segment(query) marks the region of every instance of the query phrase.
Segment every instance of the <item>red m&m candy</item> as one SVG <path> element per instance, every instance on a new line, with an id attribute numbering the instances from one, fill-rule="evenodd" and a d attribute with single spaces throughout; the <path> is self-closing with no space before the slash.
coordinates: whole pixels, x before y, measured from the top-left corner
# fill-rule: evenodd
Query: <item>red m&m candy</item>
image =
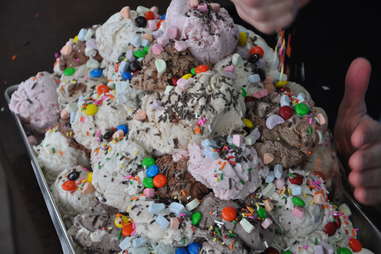
<path id="1" fill-rule="evenodd" d="M 153 183 L 156 188 L 160 188 L 164 187 L 167 183 L 167 178 L 166 176 L 162 174 L 160 174 L 156 175 L 153 179 Z"/>
<path id="2" fill-rule="evenodd" d="M 62 188 L 63 190 L 73 192 L 77 190 L 77 186 L 75 182 L 76 181 L 67 180 L 69 181 L 65 181 L 62 185 Z"/>
<path id="3" fill-rule="evenodd" d="M 356 239 L 353 238 L 349 240 L 349 246 L 352 250 L 352 251 L 356 252 L 360 252 L 362 249 L 362 245 L 360 241 Z"/>
<path id="4" fill-rule="evenodd" d="M 303 183 L 303 179 L 305 178 L 301 175 L 294 173 L 290 176 L 289 175 L 289 180 L 291 184 L 300 185 L 304 184 Z"/>
<path id="5" fill-rule="evenodd" d="M 154 12 L 150 11 L 146 11 L 148 12 L 145 12 L 144 16 L 147 20 L 151 20 L 155 19 L 155 15 Z"/>
<path id="6" fill-rule="evenodd" d="M 338 226 L 336 222 L 331 222 L 327 223 L 324 227 L 324 232 L 329 236 L 331 236 L 335 234 L 338 228 Z"/>
<path id="7" fill-rule="evenodd" d="M 262 57 L 264 56 L 264 51 L 261 47 L 257 46 L 255 46 L 251 48 L 250 53 L 250 54 L 255 55 L 253 54 L 257 54 Z"/>
<path id="8" fill-rule="evenodd" d="M 196 74 L 202 73 L 207 71 L 209 70 L 209 66 L 207 65 L 200 65 L 196 67 L 195 70 Z"/>
<path id="9" fill-rule="evenodd" d="M 237 212 L 236 208 L 232 207 L 226 207 L 222 209 L 222 219 L 227 221 L 231 221 L 235 220 L 237 216 Z"/>
<path id="10" fill-rule="evenodd" d="M 133 223 L 128 223 L 124 225 L 123 224 L 122 231 L 122 235 L 125 237 L 131 236 L 132 235 L 134 231 L 134 227 Z"/>
<path id="11" fill-rule="evenodd" d="M 288 106 L 282 106 L 279 111 L 279 115 L 285 120 L 287 120 L 291 118 L 294 114 L 294 112 L 293 108 L 292 108 Z"/>

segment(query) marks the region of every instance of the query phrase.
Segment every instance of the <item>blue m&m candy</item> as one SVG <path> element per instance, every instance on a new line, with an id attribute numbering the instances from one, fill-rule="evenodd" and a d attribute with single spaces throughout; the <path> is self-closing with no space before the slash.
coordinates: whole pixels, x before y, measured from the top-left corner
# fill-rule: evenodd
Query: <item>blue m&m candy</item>
<path id="1" fill-rule="evenodd" d="M 191 254 L 199 254 L 200 251 L 202 246 L 201 245 L 200 243 L 194 242 L 190 244 L 187 247 L 188 253 Z"/>
<path id="2" fill-rule="evenodd" d="M 98 78 L 102 77 L 103 73 L 103 70 L 101 69 L 94 69 L 92 70 L 91 70 L 89 74 L 90 78 Z"/>
<path id="3" fill-rule="evenodd" d="M 132 78 L 132 74 L 129 72 L 123 72 L 122 75 L 123 80 L 131 80 Z"/>
<path id="4" fill-rule="evenodd" d="M 127 135 L 129 130 L 128 126 L 126 125 L 120 125 L 115 128 L 118 130 L 122 130 L 124 133 L 124 135 Z"/>
<path id="5" fill-rule="evenodd" d="M 159 172 L 159 167 L 156 165 L 152 165 L 148 167 L 146 171 L 147 178 L 148 177 L 152 178 L 155 177 Z"/>
<path id="6" fill-rule="evenodd" d="M 183 248 L 177 248 L 175 254 L 189 254 L 187 250 L 188 249 L 181 247 Z"/>

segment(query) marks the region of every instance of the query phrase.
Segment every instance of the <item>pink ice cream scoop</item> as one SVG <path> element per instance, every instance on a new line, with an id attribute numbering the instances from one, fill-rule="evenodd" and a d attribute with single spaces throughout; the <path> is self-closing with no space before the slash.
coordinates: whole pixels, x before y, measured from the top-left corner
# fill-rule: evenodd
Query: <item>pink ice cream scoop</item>
<path id="1" fill-rule="evenodd" d="M 184 42 L 196 59 L 205 64 L 214 64 L 225 57 L 233 53 L 237 46 L 239 35 L 239 31 L 233 20 L 225 9 L 215 5 L 203 3 L 198 5 L 197 8 L 190 8 L 186 0 L 172 0 L 171 4 L 167 11 L 164 34 L 160 39 L 161 42 L 168 42 L 172 37 L 174 28 L 179 29 L 180 41 Z"/>
<path id="2" fill-rule="evenodd" d="M 58 86 L 56 80 L 52 74 L 45 72 L 40 72 L 34 77 L 32 77 L 20 84 L 17 90 L 12 95 L 9 106 L 10 110 L 17 114 L 33 129 L 41 133 L 42 133 L 47 129 L 53 127 L 58 123 L 59 115 L 59 111 L 58 98 L 56 90 Z"/>
<path id="3" fill-rule="evenodd" d="M 206 147 L 202 148 L 201 146 L 194 144 L 190 144 L 188 147 L 189 155 L 188 170 L 196 180 L 202 183 L 209 188 L 212 189 L 216 197 L 223 200 L 242 199 L 246 198 L 249 194 L 254 193 L 259 186 L 261 182 L 258 169 L 262 165 L 254 149 L 245 146 L 241 147 L 243 153 L 235 153 L 234 148 L 230 148 L 226 144 L 220 154 L 217 152 L 211 151 Z"/>

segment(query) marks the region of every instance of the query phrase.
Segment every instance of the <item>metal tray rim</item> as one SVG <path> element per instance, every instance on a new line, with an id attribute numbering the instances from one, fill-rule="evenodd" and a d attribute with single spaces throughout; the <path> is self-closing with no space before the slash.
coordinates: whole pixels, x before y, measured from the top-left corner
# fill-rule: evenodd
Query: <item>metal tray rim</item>
<path id="1" fill-rule="evenodd" d="M 47 183 L 42 170 L 39 164 L 34 151 L 31 145 L 29 144 L 26 133 L 20 119 L 17 115 L 12 112 L 15 119 L 25 145 L 29 156 L 31 159 L 31 164 L 36 178 L 41 191 L 49 213 L 57 233 L 64 253 L 67 254 L 74 254 L 76 253 L 73 246 L 72 240 L 67 231 L 60 212 L 56 203 L 51 193 L 48 183 Z M 17 89 L 18 85 L 14 85 L 7 88 L 5 92 L 5 97 L 9 105 L 11 94 Z"/>

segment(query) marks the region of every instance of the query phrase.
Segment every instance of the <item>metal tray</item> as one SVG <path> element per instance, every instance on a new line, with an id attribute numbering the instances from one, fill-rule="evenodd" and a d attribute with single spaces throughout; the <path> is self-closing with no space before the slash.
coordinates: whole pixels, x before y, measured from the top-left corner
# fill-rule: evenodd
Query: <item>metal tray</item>
<path id="1" fill-rule="evenodd" d="M 43 195 L 47 207 L 58 236 L 60 240 L 63 251 L 66 254 L 72 254 L 76 253 L 72 239 L 67 232 L 66 228 L 59 210 L 55 201 L 53 198 L 42 170 L 38 163 L 36 156 L 32 148 L 27 139 L 26 132 L 19 117 L 15 113 L 14 116 L 29 155 L 31 159 L 31 163 L 37 180 Z M 381 253 L 381 233 L 368 217 L 364 213 L 361 209 L 360 205 L 346 192 L 344 192 L 344 198 L 343 202 L 347 204 L 351 208 L 352 214 L 351 219 L 355 227 L 360 229 L 359 234 L 359 238 L 360 240 L 366 248 L 371 250 L 377 254 Z M 6 89 L 5 93 L 5 97 L 9 105 L 11 94 L 17 89 L 18 85 L 14 85 Z"/>
<path id="2" fill-rule="evenodd" d="M 15 114 L 13 114 L 15 118 L 18 127 L 21 133 L 22 138 L 24 142 L 29 156 L 31 160 L 31 164 L 38 183 L 47 207 L 52 221 L 55 228 L 61 244 L 62 248 L 64 254 L 76 254 L 73 242 L 67 231 L 60 212 L 56 203 L 53 197 L 42 170 L 38 162 L 34 151 L 32 147 L 29 143 L 27 137 L 26 132 L 19 117 Z M 9 105 L 11 94 L 17 90 L 18 85 L 14 85 L 6 89 L 5 93 L 5 97 Z"/>

